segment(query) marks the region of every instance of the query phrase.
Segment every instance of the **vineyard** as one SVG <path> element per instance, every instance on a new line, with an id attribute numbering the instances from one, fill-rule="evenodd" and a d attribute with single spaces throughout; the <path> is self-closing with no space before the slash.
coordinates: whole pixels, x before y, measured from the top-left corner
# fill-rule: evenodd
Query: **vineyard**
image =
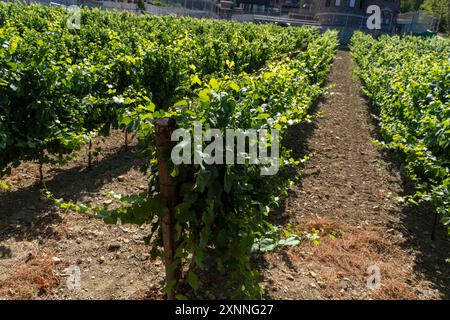
<path id="1" fill-rule="evenodd" d="M 0 3 L 0 298 L 94 298 L 65 289 L 66 269 L 79 265 L 93 284 L 88 290 L 94 291 L 114 275 L 119 279 L 138 272 L 125 286 L 135 294 L 113 298 L 166 298 L 171 299 L 260 298 L 445 298 L 448 293 L 444 278 L 448 275 L 448 240 L 438 219 L 450 229 L 450 63 L 450 45 L 448 40 L 387 37 L 374 38 L 355 33 L 350 48 L 356 67 L 352 66 L 349 54 L 338 50 L 338 33 L 318 29 L 176 17 L 157 17 L 82 8 L 80 29 L 69 28 L 66 23 L 72 13 L 63 8 Z M 439 265 L 440 276 L 431 280 L 413 267 L 420 250 L 416 247 L 409 253 L 399 245 L 401 219 L 408 208 L 428 205 L 424 222 L 436 243 L 427 238 L 426 246 L 440 247 L 427 264 Z M 250 152 L 256 142 L 248 136 L 249 146 L 242 150 L 233 137 L 231 150 L 224 147 L 217 133 L 232 130 L 248 134 L 253 129 L 272 149 L 267 162 L 251 160 Z M 414 191 L 404 195 L 399 180 L 386 183 L 393 174 L 380 157 L 390 149 L 398 155 Z M 374 263 L 390 271 L 380 292 L 365 288 L 365 269 Z M 193 153 L 194 163 L 172 161 L 175 149 Z M 359 87 L 351 77 L 353 67 L 362 82 L 361 90 L 371 105 L 369 110 L 358 96 Z M 40 212 L 26 224 L 21 225 L 22 214 L 28 210 Z M 369 126 L 379 126 L 380 137 L 375 145 Z M 170 139 L 177 130 L 185 132 L 179 145 Z M 133 285 L 151 288 L 138 296 Z M 228 156 L 236 151 L 238 162 L 229 163 Z M 57 235 L 38 234 L 48 229 L 50 224 Z M 15 286 L 38 287 L 24 293 Z M 283 270 L 286 256 L 294 266 Z M 144 250 L 145 261 L 132 259 Z M 372 112 L 375 124 L 363 118 Z M 201 131 L 203 139 L 195 140 L 196 129 Z M 329 282 L 318 279 L 318 269 Z M 276 174 L 266 173 L 276 164 Z M 150 273 L 155 273 L 150 280 L 141 274 Z"/>
<path id="2" fill-rule="evenodd" d="M 450 42 L 438 39 L 423 40 L 412 37 L 400 38 L 383 38 L 377 41 L 358 33 L 353 39 L 352 52 L 360 68 L 359 74 L 365 86 L 364 92 L 379 110 L 379 120 L 385 146 L 398 151 L 404 155 L 407 173 L 417 186 L 417 192 L 406 200 L 414 203 L 423 202 L 429 203 L 440 217 L 443 223 L 450 228 L 450 72 Z M 391 53 L 394 47 L 397 54 Z"/>
<path id="3" fill-rule="evenodd" d="M 130 14 L 115 14 L 95 10 L 82 12 L 82 30 L 69 30 L 65 25 L 69 15 L 68 11 L 34 6 L 28 7 L 2 4 L 0 14 L 2 26 L 1 39 L 3 44 L 1 55 L 2 70 L 1 79 L 3 114 L 1 143 L 2 151 L 0 166 L 2 172 L 22 160 L 37 160 L 43 163 L 56 163 L 64 160 L 64 155 L 78 148 L 96 134 L 107 132 L 111 126 L 120 126 L 119 118 L 125 114 L 125 110 L 166 110 L 184 97 L 194 94 L 195 88 L 217 75 L 224 76 L 256 71 L 270 60 L 301 48 L 318 35 L 298 28 L 283 30 L 279 27 L 267 26 L 258 27 L 243 25 L 168 18 L 140 18 Z"/>

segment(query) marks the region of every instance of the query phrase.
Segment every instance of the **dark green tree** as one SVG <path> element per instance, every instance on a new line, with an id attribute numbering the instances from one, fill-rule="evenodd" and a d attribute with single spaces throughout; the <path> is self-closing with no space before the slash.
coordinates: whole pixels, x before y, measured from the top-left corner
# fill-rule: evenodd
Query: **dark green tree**
<path id="1" fill-rule="evenodd" d="M 422 0 L 402 0 L 401 3 L 401 11 L 404 12 L 413 11 L 417 11 L 420 7 L 424 1 Z"/>

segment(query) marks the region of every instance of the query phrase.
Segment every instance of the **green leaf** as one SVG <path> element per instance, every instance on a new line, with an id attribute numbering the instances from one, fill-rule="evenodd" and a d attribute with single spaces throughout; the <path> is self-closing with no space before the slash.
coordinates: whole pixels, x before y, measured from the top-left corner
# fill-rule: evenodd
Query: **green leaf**
<path id="1" fill-rule="evenodd" d="M 168 293 L 174 288 L 177 282 L 175 279 L 172 280 L 166 283 L 165 287 L 162 290 L 162 292 L 167 294 Z"/>
<path id="2" fill-rule="evenodd" d="M 218 91 L 220 88 L 219 82 L 216 79 L 212 78 L 209 83 L 210 87 L 215 91 Z"/>
<path id="3" fill-rule="evenodd" d="M 230 192 L 233 185 L 234 176 L 231 173 L 227 172 L 226 171 L 224 178 L 224 190 L 227 194 L 228 193 Z"/>
<path id="4" fill-rule="evenodd" d="M 200 91 L 198 95 L 199 96 L 199 100 L 202 102 L 208 102 L 210 101 L 210 97 L 209 95 L 211 91 L 209 90 L 211 89 L 204 89 Z"/>
<path id="5" fill-rule="evenodd" d="M 284 240 L 283 245 L 286 246 L 296 246 L 300 244 L 301 242 L 297 236 L 292 236 Z"/>
<path id="6" fill-rule="evenodd" d="M 202 83 L 199 77 L 197 76 L 199 75 L 193 75 L 191 78 L 191 84 L 195 84 L 202 85 Z"/>
<path id="7" fill-rule="evenodd" d="M 240 88 L 235 82 L 231 82 L 230 84 L 230 88 L 237 92 L 241 89 Z"/>
<path id="8" fill-rule="evenodd" d="M 181 100 L 177 102 L 172 106 L 175 108 L 182 106 L 184 106 L 188 105 L 188 101 L 186 100 Z"/>
<path id="9" fill-rule="evenodd" d="M 210 179 L 212 176 L 211 172 L 207 170 L 202 170 L 198 172 L 196 182 L 196 186 L 200 192 L 204 192 L 206 187 L 210 181 Z"/>
<path id="10" fill-rule="evenodd" d="M 195 290 L 197 290 L 199 286 L 199 280 L 196 274 L 195 274 L 191 271 L 189 271 L 187 277 L 188 284 Z"/>
<path id="11" fill-rule="evenodd" d="M 5 189 L 5 190 L 9 189 L 9 186 L 4 182 L 0 180 L 0 187 L 1 189 Z"/>

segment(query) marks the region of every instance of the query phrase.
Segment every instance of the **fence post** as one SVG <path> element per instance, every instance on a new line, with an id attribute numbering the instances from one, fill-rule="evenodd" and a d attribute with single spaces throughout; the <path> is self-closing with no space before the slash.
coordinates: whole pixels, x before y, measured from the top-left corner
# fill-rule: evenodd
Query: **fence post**
<path id="1" fill-rule="evenodd" d="M 156 144 L 158 168 L 159 176 L 160 192 L 166 203 L 167 209 L 163 215 L 161 224 L 164 250 L 164 261 L 166 273 L 166 282 L 168 283 L 174 280 L 178 281 L 179 271 L 173 268 L 173 264 L 175 260 L 174 256 L 176 251 L 176 246 L 174 236 L 174 222 L 175 224 L 174 210 L 177 200 L 177 186 L 170 174 L 168 164 L 170 160 L 170 153 L 174 144 L 171 140 L 171 135 L 176 125 L 176 121 L 171 118 L 163 118 L 156 121 L 155 129 L 156 135 Z M 174 300 L 175 296 L 175 287 L 167 292 L 167 300 Z"/>

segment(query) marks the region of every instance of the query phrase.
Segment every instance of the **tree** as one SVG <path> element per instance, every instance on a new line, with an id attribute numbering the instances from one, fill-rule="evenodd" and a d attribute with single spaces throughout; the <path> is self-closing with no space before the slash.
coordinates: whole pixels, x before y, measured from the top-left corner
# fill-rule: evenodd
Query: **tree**
<path id="1" fill-rule="evenodd" d="M 441 19 L 439 31 L 444 32 L 450 33 L 450 19 L 449 15 L 450 9 L 450 0 L 401 0 L 401 11 L 403 12 L 423 10 L 437 16 L 441 16 Z"/>
<path id="2" fill-rule="evenodd" d="M 425 1 L 421 0 L 402 0 L 401 3 L 401 11 L 404 12 L 413 11 L 417 11 L 423 3 Z"/>
<path id="3" fill-rule="evenodd" d="M 450 7 L 450 1 L 448 0 L 425 0 L 421 6 L 420 9 L 441 17 L 441 21 L 439 31 L 444 32 L 450 33 L 450 23 L 449 19 L 450 19 L 449 15 Z"/>

